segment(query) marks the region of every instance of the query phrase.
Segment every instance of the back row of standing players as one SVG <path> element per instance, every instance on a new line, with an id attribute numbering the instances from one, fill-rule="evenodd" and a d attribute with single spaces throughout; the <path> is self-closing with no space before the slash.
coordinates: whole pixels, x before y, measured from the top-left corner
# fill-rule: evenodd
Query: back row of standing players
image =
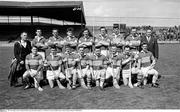
<path id="1" fill-rule="evenodd" d="M 86 28 L 83 30 L 82 35 L 79 39 L 74 36 L 72 27 L 67 29 L 67 36 L 64 38 L 58 35 L 58 30 L 53 28 L 52 32 L 53 36 L 48 39 L 44 38 L 40 29 L 37 29 L 35 38 L 32 41 L 32 53 L 26 56 L 25 62 L 27 71 L 23 75 L 23 79 L 27 82 L 25 88 L 31 87 L 28 81 L 28 77 L 33 77 L 35 86 L 38 90 L 43 91 L 42 87 L 40 87 L 39 82 L 42 78 L 43 69 L 46 70 L 46 77 L 51 88 L 55 87 L 54 86 L 54 81 L 56 81 L 60 89 L 65 89 L 66 87 L 69 89 L 76 89 L 77 85 L 78 78 L 82 87 L 87 89 L 91 89 L 93 83 L 102 90 L 110 83 L 113 83 L 113 87 L 120 89 L 120 79 L 123 79 L 123 83 L 131 88 L 135 87 L 141 87 L 147 84 L 147 79 L 148 75 L 153 75 L 152 82 L 152 87 L 158 87 L 158 84 L 156 83 L 158 76 L 158 72 L 154 68 L 156 60 L 151 52 L 147 48 L 148 43 L 141 42 L 141 38 L 136 35 L 136 28 L 132 29 L 131 34 L 125 38 L 124 35 L 119 33 L 119 28 L 115 26 L 114 28 L 113 26 L 114 32 L 112 35 L 108 35 L 105 27 L 100 27 L 100 33 L 94 37 L 91 35 L 90 31 Z M 132 74 L 137 74 L 136 79 L 138 83 L 132 84 Z M 47 49 L 50 49 L 50 53 L 46 54 Z M 65 85 L 63 82 L 66 81 Z"/>

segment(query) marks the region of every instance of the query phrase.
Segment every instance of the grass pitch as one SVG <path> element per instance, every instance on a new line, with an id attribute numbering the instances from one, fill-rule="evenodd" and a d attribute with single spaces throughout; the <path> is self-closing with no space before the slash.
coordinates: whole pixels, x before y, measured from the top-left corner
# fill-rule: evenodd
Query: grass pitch
<path id="1" fill-rule="evenodd" d="M 13 47 L 0 47 L 0 109 L 179 109 L 180 107 L 180 68 L 179 70 L 180 64 L 180 50 L 179 44 L 163 44 L 159 46 L 159 51 L 160 57 L 156 66 L 156 68 L 162 76 L 159 81 L 160 85 L 160 88 L 154 88 L 146 87 L 143 89 L 135 88 L 131 89 L 127 87 L 121 86 L 121 89 L 118 90 L 111 87 L 106 88 L 105 91 L 101 91 L 97 88 L 93 88 L 92 90 L 85 90 L 80 87 L 75 90 L 60 90 L 57 86 L 51 90 L 49 86 L 44 86 L 44 91 L 40 92 L 33 88 L 24 91 L 22 87 L 10 87 L 7 79 L 8 75 L 10 61 L 13 56 Z"/>

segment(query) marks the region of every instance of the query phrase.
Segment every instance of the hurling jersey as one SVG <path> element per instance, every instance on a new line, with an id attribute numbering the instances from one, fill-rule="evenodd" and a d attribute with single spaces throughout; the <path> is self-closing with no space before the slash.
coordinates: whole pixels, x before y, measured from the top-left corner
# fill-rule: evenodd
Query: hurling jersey
<path id="1" fill-rule="evenodd" d="M 80 55 L 80 53 L 78 56 L 79 60 L 80 60 L 78 64 L 79 66 L 77 67 L 79 70 L 81 65 L 81 69 L 87 68 L 86 67 L 89 63 L 89 56 L 85 54 L 84 55 Z"/>
<path id="2" fill-rule="evenodd" d="M 129 41 L 129 45 L 134 48 L 136 48 L 140 46 L 140 37 L 138 36 L 129 35 L 126 39 L 126 41 Z"/>
<path id="3" fill-rule="evenodd" d="M 121 34 L 117 34 L 117 35 L 114 33 L 110 35 L 111 41 L 111 45 L 115 45 L 117 48 L 117 52 L 121 52 L 122 50 L 122 48 L 125 44 L 125 39 L 124 41 L 125 36 Z"/>
<path id="4" fill-rule="evenodd" d="M 67 63 L 67 66 L 64 66 L 67 68 L 68 65 L 68 67 L 69 68 L 74 67 L 75 67 L 77 63 L 76 60 L 78 59 L 78 55 L 74 53 L 70 53 L 72 54 L 64 54 L 63 58 L 66 58 L 67 60 L 66 65 Z"/>
<path id="5" fill-rule="evenodd" d="M 36 46 L 38 44 L 45 44 L 46 43 L 46 39 L 42 36 L 41 37 L 35 36 L 35 37 L 32 41 L 32 46 Z M 44 50 L 40 45 L 38 48 L 38 51 L 42 52 L 40 51 L 45 52 L 45 48 Z"/>
<path id="6" fill-rule="evenodd" d="M 47 63 L 51 64 L 51 65 L 53 69 L 54 70 L 58 70 L 59 66 L 62 64 L 62 59 L 59 55 L 55 55 L 49 54 L 51 55 L 48 55 L 46 59 L 47 61 Z M 50 68 L 47 69 L 52 70 Z"/>
<path id="7" fill-rule="evenodd" d="M 150 51 L 146 52 L 141 51 L 139 54 L 139 58 L 141 59 L 141 67 L 147 67 L 151 65 L 151 60 L 154 60 L 154 56 L 153 55 Z"/>
<path id="8" fill-rule="evenodd" d="M 114 54 L 116 55 L 110 54 L 106 57 L 108 57 L 109 62 L 112 62 L 111 65 L 113 68 L 121 67 L 122 63 L 122 57 L 123 59 L 122 55 Z"/>
<path id="9" fill-rule="evenodd" d="M 68 36 L 64 38 L 65 43 L 65 47 L 69 47 L 73 50 L 71 51 L 76 51 L 76 50 L 78 39 L 74 36 L 70 37 Z"/>
<path id="10" fill-rule="evenodd" d="M 42 65 L 42 56 L 38 54 L 34 55 L 31 53 L 30 54 L 26 56 L 25 64 L 29 66 L 30 69 L 37 70 L 38 68 L 38 67 Z"/>
<path id="11" fill-rule="evenodd" d="M 84 38 L 86 37 L 81 37 L 79 40 L 79 44 L 85 44 L 86 46 L 84 49 L 85 53 L 87 53 L 92 52 L 93 38 L 94 37 Z M 90 45 L 88 45 L 87 42 L 90 43 L 92 44 Z"/>
<path id="12" fill-rule="evenodd" d="M 103 36 L 100 34 L 96 36 L 95 41 L 95 45 L 99 44 L 101 41 L 101 47 L 100 45 L 101 50 L 107 50 L 109 45 L 110 45 L 111 40 L 107 34 L 104 36 Z"/>
<path id="13" fill-rule="evenodd" d="M 51 36 L 48 41 L 47 43 L 49 46 L 52 45 L 56 45 L 57 49 L 58 47 L 58 52 L 62 51 L 64 45 L 61 43 L 63 40 L 64 39 L 60 36 L 56 36 L 58 37 Z M 59 44 L 56 44 L 57 43 Z"/>
<path id="14" fill-rule="evenodd" d="M 108 59 L 107 61 L 107 57 L 101 54 L 102 55 L 98 56 L 94 54 L 90 56 L 89 62 L 90 66 L 92 66 L 93 69 L 96 70 L 104 69 L 106 67 Z"/>
<path id="15" fill-rule="evenodd" d="M 131 62 L 129 62 L 127 63 L 123 65 L 122 64 L 122 69 L 125 70 L 129 70 L 131 66 Z M 130 56 L 131 55 L 124 54 L 123 53 L 122 58 L 123 61 L 128 59 Z"/>

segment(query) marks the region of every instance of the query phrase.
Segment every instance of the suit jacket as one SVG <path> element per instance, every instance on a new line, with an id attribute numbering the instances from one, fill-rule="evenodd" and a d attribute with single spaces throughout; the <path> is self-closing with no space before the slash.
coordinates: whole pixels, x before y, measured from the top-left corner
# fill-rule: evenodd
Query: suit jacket
<path id="1" fill-rule="evenodd" d="M 151 36 L 150 41 L 149 39 L 149 43 L 146 36 L 142 36 L 141 39 L 141 43 L 144 42 L 148 44 L 148 46 L 147 46 L 149 51 L 151 51 L 153 55 L 157 60 L 159 56 L 159 49 L 158 45 L 157 40 L 154 36 Z"/>
<path id="2" fill-rule="evenodd" d="M 25 49 L 20 43 L 20 41 L 16 42 L 15 41 L 14 48 L 14 56 L 17 60 L 17 62 L 24 61 L 25 61 L 26 54 L 27 56 L 31 51 L 31 42 L 27 40 L 26 42 L 27 44 Z"/>

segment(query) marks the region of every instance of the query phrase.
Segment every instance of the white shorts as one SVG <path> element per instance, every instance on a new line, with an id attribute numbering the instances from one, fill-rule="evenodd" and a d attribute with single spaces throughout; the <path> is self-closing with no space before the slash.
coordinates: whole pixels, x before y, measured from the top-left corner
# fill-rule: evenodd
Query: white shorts
<path id="1" fill-rule="evenodd" d="M 99 79 L 105 79 L 105 71 L 106 73 L 105 69 L 101 69 L 103 70 L 93 70 L 92 79 L 96 80 Z"/>
<path id="2" fill-rule="evenodd" d="M 71 78 L 73 74 L 76 74 L 77 73 L 77 69 L 74 69 L 73 67 L 71 68 L 65 69 L 66 76 L 67 78 Z"/>
<path id="3" fill-rule="evenodd" d="M 142 71 L 139 69 L 134 67 L 132 68 L 131 69 L 131 73 L 134 74 L 138 74 Z"/>
<path id="4" fill-rule="evenodd" d="M 119 71 L 120 73 L 119 69 L 115 68 L 114 69 L 110 67 L 108 67 L 106 71 L 106 79 L 110 78 L 112 76 L 113 77 L 117 77 L 118 73 Z M 114 75 L 113 73 L 114 71 Z"/>
<path id="5" fill-rule="evenodd" d="M 108 50 L 101 50 L 101 54 L 104 54 L 102 55 L 106 56 L 110 53 L 109 52 Z"/>
<path id="6" fill-rule="evenodd" d="M 43 76 L 42 71 L 40 71 L 37 73 L 37 71 L 37 70 L 30 69 L 30 71 L 26 71 L 23 75 L 23 79 L 24 78 L 28 76 L 34 77 L 38 79 L 43 79 Z M 37 74 L 36 76 L 36 72 Z"/>
<path id="7" fill-rule="evenodd" d="M 131 77 L 131 70 L 130 69 L 128 70 L 122 70 L 122 76 L 123 78 L 127 78 Z"/>
<path id="8" fill-rule="evenodd" d="M 53 80 L 57 78 L 65 79 L 65 77 L 63 73 L 58 70 L 53 71 L 49 70 L 47 70 L 46 76 L 48 80 Z"/>
<path id="9" fill-rule="evenodd" d="M 155 75 L 153 74 L 158 74 L 158 72 L 154 69 L 152 68 L 151 70 L 150 67 L 142 67 L 141 70 L 142 75 L 145 77 L 146 77 L 150 74 Z"/>
<path id="10" fill-rule="evenodd" d="M 89 76 L 91 72 L 89 71 L 91 70 L 85 68 L 83 69 L 82 70 L 82 74 L 79 68 L 78 70 L 77 68 L 78 78 L 82 78 L 86 76 Z"/>
<path id="11" fill-rule="evenodd" d="M 58 56 L 63 56 L 63 54 L 61 53 L 57 53 Z"/>
<path id="12" fill-rule="evenodd" d="M 37 52 L 38 54 L 42 56 L 44 62 L 45 58 L 45 52 Z"/>

